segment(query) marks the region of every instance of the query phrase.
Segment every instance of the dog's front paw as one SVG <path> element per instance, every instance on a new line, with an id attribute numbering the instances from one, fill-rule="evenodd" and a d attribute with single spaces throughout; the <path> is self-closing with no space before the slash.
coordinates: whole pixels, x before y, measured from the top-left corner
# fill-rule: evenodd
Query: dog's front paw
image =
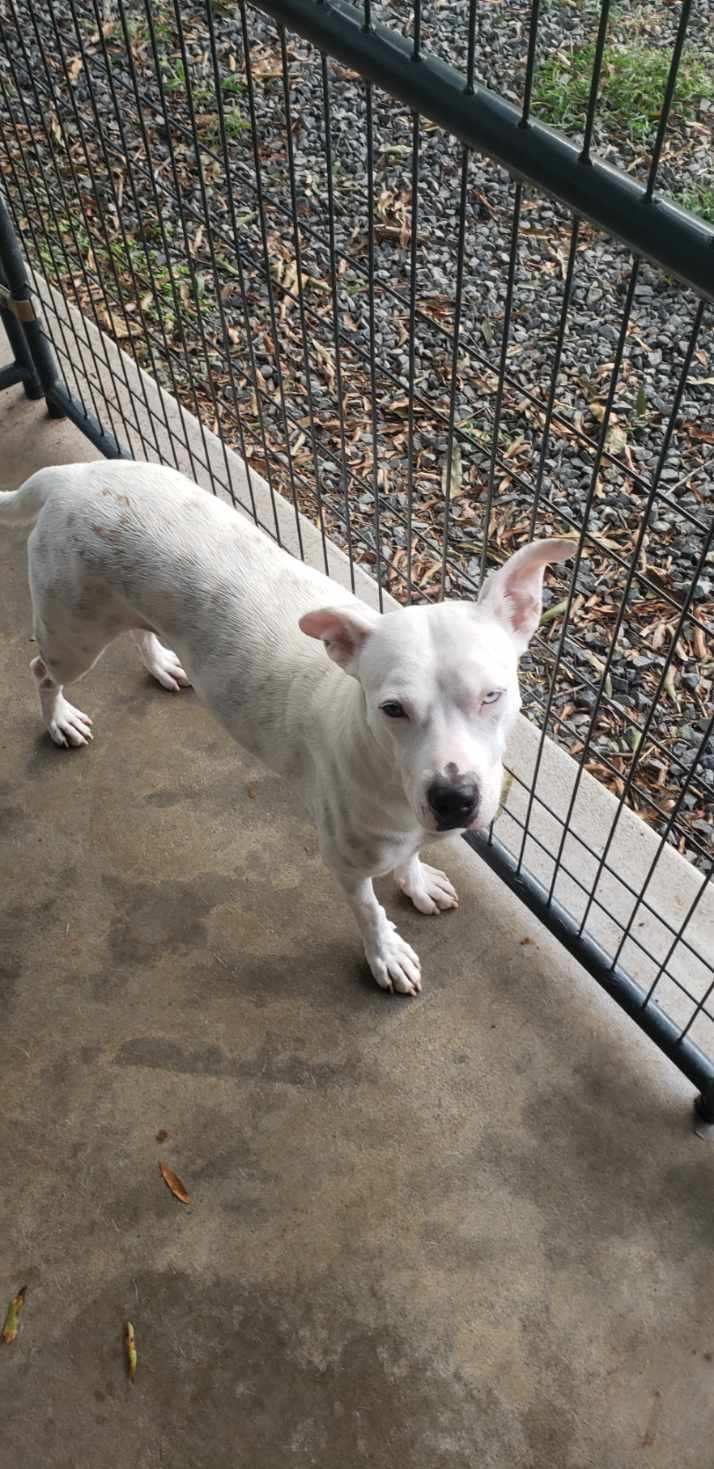
<path id="1" fill-rule="evenodd" d="M 419 861 L 416 867 L 412 866 L 398 884 L 420 913 L 433 914 L 450 909 L 458 908 L 459 902 L 457 893 L 450 880 L 444 872 Z"/>
<path id="2" fill-rule="evenodd" d="M 421 968 L 418 956 L 406 941 L 402 939 L 394 924 L 386 920 L 377 943 L 374 947 L 367 950 L 367 958 L 372 973 L 378 985 L 385 990 L 408 995 L 415 995 L 421 991 Z"/>

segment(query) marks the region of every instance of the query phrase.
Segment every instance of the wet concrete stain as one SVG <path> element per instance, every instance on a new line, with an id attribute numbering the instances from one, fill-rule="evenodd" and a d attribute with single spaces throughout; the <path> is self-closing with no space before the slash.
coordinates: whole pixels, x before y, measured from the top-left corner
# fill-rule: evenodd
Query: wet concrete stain
<path id="1" fill-rule="evenodd" d="M 234 1215 L 269 1218 L 274 1207 L 275 1179 L 259 1162 L 247 1137 L 236 1131 L 229 1145 L 209 1154 L 201 1163 L 196 1160 L 191 1146 L 182 1148 L 181 1175 L 191 1194 L 192 1202 L 187 1210 L 208 1209 Z M 117 1188 L 113 1161 L 90 1147 L 77 1164 L 91 1169 L 97 1193 L 104 1201 L 113 1226 L 125 1230 L 142 1229 L 153 1220 L 171 1220 L 177 1206 L 158 1177 L 158 1158 L 172 1158 L 172 1144 L 169 1139 L 156 1150 L 156 1167 L 140 1170 L 135 1182 Z"/>
<path id="2" fill-rule="evenodd" d="M 216 811 L 223 815 L 233 807 L 243 830 L 247 822 L 260 830 L 260 812 L 257 816 L 244 806 L 246 792 L 239 779 L 229 782 L 207 782 L 203 785 L 185 785 L 177 787 L 166 787 L 150 792 L 143 798 L 146 805 L 162 810 L 169 810 L 194 805 L 202 806 L 206 811 Z"/>
<path id="3" fill-rule="evenodd" d="M 320 1008 L 320 1013 L 338 1016 L 343 1024 L 354 1017 L 356 1023 L 371 999 L 375 1002 L 378 1014 L 385 1015 L 387 1008 L 361 954 L 358 934 L 350 945 L 349 937 L 342 943 L 336 940 L 330 945 L 315 942 L 313 929 L 304 936 L 293 935 L 293 946 L 299 940 L 304 955 L 309 956 L 309 971 L 301 970 L 299 982 L 299 997 Z M 236 919 L 235 949 L 228 958 L 214 953 L 195 972 L 196 994 L 247 1001 L 258 1011 L 284 1002 L 286 996 L 296 995 L 296 976 L 288 952 L 269 957 L 241 952 L 241 914 Z"/>
<path id="4" fill-rule="evenodd" d="M 46 924 L 54 922 L 60 900 L 59 896 L 43 899 L 31 895 L 27 902 L 13 903 L 0 914 L 0 1002 L 6 1009 L 10 1008 L 15 998 L 18 983 L 25 971 L 27 952 L 35 935 L 42 937 Z"/>
<path id="5" fill-rule="evenodd" d="M 33 720 L 33 730 L 34 740 L 30 754 L 25 764 L 24 774 L 34 777 L 51 768 L 57 770 L 57 762 L 66 760 L 75 764 L 84 756 L 91 754 L 91 748 L 75 749 L 70 750 L 62 749 L 55 745 L 46 729 L 42 729 L 40 712 L 38 707 L 36 722 Z M 82 708 L 81 701 L 78 702 Z"/>
<path id="6" fill-rule="evenodd" d="M 129 974 L 158 960 L 166 954 L 175 954 L 194 949 L 203 950 L 207 943 L 207 921 L 214 908 L 235 895 L 235 881 L 215 874 L 203 874 L 189 881 L 166 881 L 135 883 L 113 876 L 103 878 L 104 893 L 115 910 L 110 922 L 107 937 L 108 961 L 106 968 L 93 978 L 95 998 L 105 999 L 122 989 Z"/>
<path id="7" fill-rule="evenodd" d="M 7 1448 L 12 1448 L 22 1427 L 24 1469 L 38 1469 L 47 1446 L 34 1408 L 39 1393 L 59 1443 L 72 1440 L 72 1464 L 95 1462 L 102 1441 L 105 1469 L 124 1462 L 149 1464 L 143 1452 L 149 1441 L 157 1461 L 206 1469 L 232 1464 L 274 1469 L 287 1465 L 368 1466 L 372 1469 L 464 1469 L 490 1465 L 544 1466 L 529 1447 L 515 1411 L 483 1377 L 470 1382 L 450 1359 L 424 1341 L 412 1339 L 405 1323 L 363 1324 L 359 1301 L 352 1300 L 339 1279 L 330 1286 L 291 1282 L 287 1289 L 257 1287 L 217 1275 L 153 1270 L 114 1281 L 98 1297 L 82 1304 L 81 1318 L 68 1322 L 16 1383 Z M 121 1353 L 116 1350 L 116 1322 L 125 1316 L 128 1302 L 141 1302 L 140 1377 L 131 1399 L 127 1392 Z M 95 1414 L 76 1413 L 78 1390 L 83 1402 L 108 1390 L 113 1402 L 111 1444 L 97 1439 Z M 565 1458 L 549 1458 L 550 1469 L 565 1469 Z"/>
<path id="8" fill-rule="evenodd" d="M 23 808 L 16 804 L 8 803 L 0 805 L 0 836 L 4 838 L 16 835 L 19 830 L 27 822 L 27 814 Z"/>
<path id="9" fill-rule="evenodd" d="M 653 1176 L 650 1150 L 637 1154 L 632 1145 L 632 1129 L 640 1115 L 643 1135 L 658 1123 L 638 1087 L 634 1070 L 621 1078 L 610 1073 L 606 1079 L 595 1065 L 579 1068 L 579 1088 L 575 1088 L 569 1076 L 558 1083 L 555 1065 L 551 1084 L 534 1092 L 523 1115 L 523 1130 L 491 1131 L 468 1160 L 460 1160 L 459 1173 L 471 1168 L 474 1177 L 491 1176 L 513 1196 L 528 1199 L 551 1224 L 543 1243 L 547 1260 L 559 1271 L 589 1259 L 594 1269 L 610 1238 L 618 1243 L 631 1236 L 656 1253 L 676 1253 L 682 1261 L 690 1254 L 696 1269 L 696 1256 L 703 1245 L 710 1249 L 714 1235 L 714 1174 L 701 1168 L 699 1160 L 670 1169 L 657 1182 L 661 1208 L 652 1210 Z"/>
<path id="10" fill-rule="evenodd" d="M 342 1061 L 309 1059 L 294 1052 L 281 1053 L 268 1038 L 259 1053 L 252 1057 L 231 1056 L 215 1043 L 201 1048 L 188 1049 L 164 1037 L 138 1037 L 123 1044 L 114 1056 L 114 1064 L 123 1067 L 145 1067 L 182 1074 L 226 1078 L 293 1087 L 313 1086 L 322 1087 L 354 1084 L 364 1079 L 364 1069 L 358 1058 L 351 1057 Z"/>
<path id="11" fill-rule="evenodd" d="M 0 959 L 0 1007 L 6 1014 L 14 1003 L 18 984 L 23 972 L 23 963 L 18 954 L 5 951 Z"/>

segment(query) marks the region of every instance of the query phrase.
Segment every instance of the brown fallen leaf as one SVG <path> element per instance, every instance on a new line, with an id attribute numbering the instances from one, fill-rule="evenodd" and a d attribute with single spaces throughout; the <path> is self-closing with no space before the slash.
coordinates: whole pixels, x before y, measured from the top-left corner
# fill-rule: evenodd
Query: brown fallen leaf
<path id="1" fill-rule="evenodd" d="M 173 1170 L 164 1163 L 160 1161 L 159 1166 L 161 1175 L 172 1194 L 181 1202 L 185 1204 L 191 1204 L 191 1198 L 184 1185 Z"/>
<path id="2" fill-rule="evenodd" d="M 134 1328 L 131 1322 L 127 1320 L 126 1327 L 126 1344 L 128 1371 L 129 1378 L 133 1383 L 136 1373 L 138 1360 L 137 1355 Z"/>
<path id="3" fill-rule="evenodd" d="M 10 1302 L 7 1311 L 1 1335 L 2 1341 L 7 1344 L 12 1344 L 18 1335 L 20 1315 L 24 1306 L 27 1286 L 24 1286 Z"/>

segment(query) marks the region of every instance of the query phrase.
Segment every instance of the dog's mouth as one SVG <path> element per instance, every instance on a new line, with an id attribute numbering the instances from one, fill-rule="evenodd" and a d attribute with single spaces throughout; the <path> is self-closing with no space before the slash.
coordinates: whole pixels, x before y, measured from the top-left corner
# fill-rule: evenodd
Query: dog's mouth
<path id="1" fill-rule="evenodd" d="M 435 822 L 435 830 L 440 833 L 454 831 L 452 832 L 464 831 L 470 829 L 471 824 L 458 819 L 456 820 L 442 819 Z"/>
<path id="2" fill-rule="evenodd" d="M 449 832 L 468 831 L 476 831 L 482 829 L 490 823 L 485 819 L 480 811 L 469 822 L 442 820 L 438 819 L 427 805 L 422 805 L 416 813 L 423 828 L 427 831 L 440 834 Z"/>
<path id="3" fill-rule="evenodd" d="M 494 819 L 496 812 L 492 815 L 480 808 L 469 822 L 465 823 L 461 821 L 452 822 L 440 820 L 436 817 L 427 804 L 421 804 L 417 809 L 418 818 L 424 830 L 438 834 L 444 834 L 448 832 L 479 832 L 487 829 Z"/>

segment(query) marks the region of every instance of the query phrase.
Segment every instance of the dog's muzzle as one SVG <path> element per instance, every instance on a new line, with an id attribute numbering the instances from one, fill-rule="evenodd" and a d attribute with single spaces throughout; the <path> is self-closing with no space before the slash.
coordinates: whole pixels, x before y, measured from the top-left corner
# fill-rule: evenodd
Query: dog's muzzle
<path id="1" fill-rule="evenodd" d="M 435 776 L 427 789 L 426 795 L 430 810 L 436 819 L 437 829 L 441 831 L 467 827 L 477 815 L 480 798 L 480 793 L 475 780 L 468 774 L 452 780 L 440 775 Z"/>

